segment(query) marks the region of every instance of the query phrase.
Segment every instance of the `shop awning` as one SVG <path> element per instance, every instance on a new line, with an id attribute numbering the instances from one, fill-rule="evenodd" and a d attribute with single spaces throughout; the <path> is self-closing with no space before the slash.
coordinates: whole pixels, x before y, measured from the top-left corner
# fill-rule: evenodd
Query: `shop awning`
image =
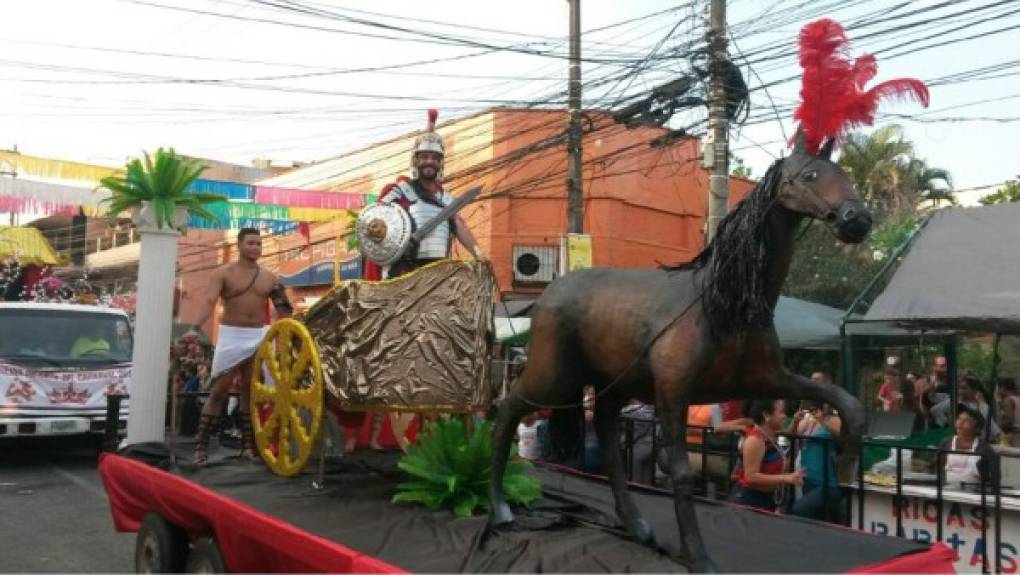
<path id="1" fill-rule="evenodd" d="M 889 283 L 864 316 L 865 321 L 888 322 L 914 329 L 943 329 L 1020 334 L 1020 247 L 1020 226 L 1020 202 L 980 207 L 948 208 L 935 213 L 916 237 Z"/>
<path id="2" fill-rule="evenodd" d="M 55 251 L 40 231 L 34 227 L 0 226 L 0 259 L 13 258 L 23 265 L 66 265 L 68 259 Z"/>

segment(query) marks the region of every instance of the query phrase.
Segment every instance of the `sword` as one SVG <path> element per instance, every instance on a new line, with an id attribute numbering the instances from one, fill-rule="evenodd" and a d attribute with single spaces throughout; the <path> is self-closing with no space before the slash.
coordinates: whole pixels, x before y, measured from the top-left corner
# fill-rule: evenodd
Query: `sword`
<path id="1" fill-rule="evenodd" d="M 478 196 L 482 190 L 483 186 L 477 186 L 470 189 L 460 196 L 456 197 L 433 218 L 418 228 L 412 235 L 410 240 L 411 244 L 417 246 L 432 230 L 455 214 L 468 203 Z"/>

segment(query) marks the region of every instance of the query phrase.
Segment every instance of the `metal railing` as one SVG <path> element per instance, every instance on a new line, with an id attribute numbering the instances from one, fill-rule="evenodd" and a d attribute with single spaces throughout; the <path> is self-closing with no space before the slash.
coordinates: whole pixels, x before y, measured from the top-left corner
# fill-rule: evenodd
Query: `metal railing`
<path id="1" fill-rule="evenodd" d="M 944 542 L 944 533 L 946 478 L 945 474 L 946 458 L 950 455 L 961 455 L 985 459 L 985 470 L 979 473 L 980 480 L 977 484 L 981 513 L 980 527 L 982 541 L 988 541 L 989 498 L 993 500 L 991 507 L 991 517 L 994 521 L 993 548 L 995 554 L 994 573 L 1001 573 L 1003 568 L 1001 552 L 1002 542 L 1002 516 L 1001 473 L 1003 457 L 1016 458 L 1020 456 L 1013 454 L 996 452 L 990 449 L 979 452 L 928 447 L 892 445 L 886 442 L 862 441 L 862 449 L 867 446 L 888 448 L 894 451 L 896 461 L 894 511 L 896 518 L 896 537 L 906 538 L 903 522 L 903 510 L 905 499 L 903 492 L 904 479 L 903 450 L 934 455 L 936 515 L 936 542 Z M 865 471 L 862 463 L 857 470 L 856 496 L 857 506 L 857 529 L 864 530 L 865 492 Z M 988 555 L 989 545 L 981 545 L 982 571 L 988 573 L 991 567 Z"/>
<path id="2" fill-rule="evenodd" d="M 945 542 L 944 524 L 946 517 L 946 477 L 944 471 L 948 455 L 962 455 L 984 458 L 987 471 L 980 474 L 980 481 L 974 485 L 980 502 L 973 506 L 980 509 L 980 532 L 983 541 L 988 541 L 989 530 L 993 531 L 991 545 L 984 545 L 980 548 L 982 569 L 986 573 L 999 573 L 1003 572 L 1002 541 L 1002 520 L 1003 516 L 1001 474 L 1003 456 L 1020 460 L 1020 455 L 989 450 L 979 452 L 945 449 L 933 447 L 919 447 L 864 440 L 857 455 L 856 483 L 837 484 L 835 495 L 843 496 L 843 519 L 832 516 L 834 506 L 829 503 L 830 464 L 822 465 L 822 506 L 826 520 L 864 531 L 866 485 L 864 464 L 864 451 L 867 446 L 893 449 L 896 463 L 893 506 L 896 522 L 894 536 L 907 538 L 904 522 L 904 450 L 925 454 L 934 459 L 936 523 L 935 542 Z M 727 497 L 733 486 L 733 472 L 738 462 L 737 433 L 718 434 L 709 426 L 688 425 L 688 439 L 695 433 L 701 433 L 701 443 L 687 441 L 687 452 L 701 459 L 701 470 L 695 484 L 696 494 L 711 497 L 710 483 L 712 479 L 708 462 L 710 457 L 725 457 L 727 462 L 721 499 Z M 623 458 L 626 464 L 628 481 L 633 481 L 635 443 L 639 440 L 634 431 L 636 423 L 650 426 L 652 452 L 657 464 L 659 445 L 658 423 L 654 418 L 625 416 L 621 416 Z M 807 442 L 819 442 L 822 446 L 822 461 L 827 462 L 834 456 L 839 445 L 835 439 L 785 434 L 778 434 L 791 439 L 787 459 L 789 467 Z M 721 436 L 728 437 L 727 449 L 712 448 L 710 438 Z M 788 509 L 796 500 L 792 489 L 786 504 Z M 989 558 L 989 548 L 995 553 L 994 560 Z M 854 495 L 845 492 L 850 489 L 857 489 Z M 852 511 L 856 500 L 856 518 Z"/>

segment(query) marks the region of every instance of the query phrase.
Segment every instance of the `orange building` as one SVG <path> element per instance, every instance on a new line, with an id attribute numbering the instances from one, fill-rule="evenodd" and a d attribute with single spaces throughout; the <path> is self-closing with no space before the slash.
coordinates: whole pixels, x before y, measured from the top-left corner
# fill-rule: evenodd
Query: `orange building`
<path id="1" fill-rule="evenodd" d="M 455 194 L 480 184 L 485 187 L 480 197 L 461 212 L 494 267 L 500 293 L 509 299 L 533 296 L 561 272 L 562 247 L 566 223 L 566 148 L 562 137 L 566 115 L 561 111 L 497 109 L 442 124 L 436 129 L 443 137 L 447 152 L 445 170 L 447 187 Z M 592 262 L 598 267 L 643 268 L 691 260 L 702 248 L 708 196 L 708 172 L 699 165 L 700 142 L 694 138 L 680 138 L 660 147 L 650 144 L 668 132 L 654 127 L 627 129 L 602 112 L 587 112 L 583 150 L 583 191 L 584 231 L 591 236 Z M 295 189 L 370 194 L 409 172 L 410 151 L 416 132 L 259 181 L 259 185 Z M 294 300 L 313 299 L 329 290 L 328 274 L 311 272 L 354 257 L 340 240 L 346 221 L 311 224 L 309 239 L 296 233 L 265 239 L 263 264 L 281 275 L 301 274 L 303 269 L 318 279 L 290 288 Z M 235 258 L 231 234 L 193 229 L 182 240 L 180 261 L 181 319 L 185 322 L 208 277 L 200 271 Z M 744 197 L 753 187 L 753 182 L 733 177 L 730 188 L 731 206 Z M 189 250 L 185 245 L 222 244 L 221 250 Z M 458 245 L 454 257 L 468 257 Z"/>
<path id="2" fill-rule="evenodd" d="M 440 125 L 436 130 L 443 136 L 447 152 L 445 171 L 447 186 L 454 194 L 480 184 L 485 187 L 481 197 L 461 212 L 480 244 L 493 262 L 501 292 L 505 294 L 534 293 L 560 272 L 560 248 L 566 225 L 566 152 L 562 137 L 565 114 L 560 111 L 496 109 Z M 668 132 L 659 128 L 627 129 L 602 112 L 588 112 L 588 130 L 583 141 L 584 229 L 591 237 L 594 266 L 640 268 L 690 260 L 702 249 L 708 190 L 708 172 L 699 165 L 699 140 L 687 137 L 657 148 L 649 144 Z M 344 192 L 376 191 L 408 171 L 411 145 L 416 134 L 411 134 L 294 170 L 259 183 L 271 186 Z M 753 181 L 731 179 L 731 204 L 738 202 L 753 186 Z M 520 269 L 521 258 L 540 266 L 533 274 Z"/>

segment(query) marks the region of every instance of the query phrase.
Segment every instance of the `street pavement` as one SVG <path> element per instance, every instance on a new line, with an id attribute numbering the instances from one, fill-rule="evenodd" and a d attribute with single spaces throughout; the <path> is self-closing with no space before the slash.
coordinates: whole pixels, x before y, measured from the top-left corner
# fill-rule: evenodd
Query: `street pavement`
<path id="1" fill-rule="evenodd" d="M 98 473 L 96 443 L 87 437 L 0 439 L 0 572 L 48 573 L 53 572 L 133 572 L 134 534 L 118 534 L 114 529 L 107 498 Z"/>

